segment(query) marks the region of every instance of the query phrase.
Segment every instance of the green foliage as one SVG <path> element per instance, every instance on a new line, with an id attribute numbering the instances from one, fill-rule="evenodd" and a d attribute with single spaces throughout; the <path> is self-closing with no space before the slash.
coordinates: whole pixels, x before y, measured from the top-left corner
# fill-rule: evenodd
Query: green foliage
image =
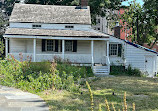
<path id="1" fill-rule="evenodd" d="M 69 65 L 71 64 L 65 63 L 61 63 L 63 64 L 58 64 L 57 67 L 58 71 L 59 69 L 59 74 L 60 76 L 64 75 L 63 72 L 63 70 L 66 74 L 67 75 L 71 75 L 75 77 L 75 79 L 89 77 L 94 76 L 92 71 L 90 67 L 86 67 L 82 66 L 84 67 L 74 66 Z"/>
<path id="2" fill-rule="evenodd" d="M 129 36 L 132 40 L 141 45 L 143 45 L 145 43 L 149 43 L 149 44 L 154 42 L 154 43 L 151 47 L 151 49 L 158 39 L 157 22 L 158 21 L 157 18 L 157 2 L 154 0 L 144 0 L 145 2 L 144 6 L 142 7 L 141 8 L 140 4 L 136 3 L 136 0 L 133 0 L 130 4 L 130 6 L 126 9 L 124 14 L 120 15 L 122 16 L 120 17 L 123 22 L 121 25 L 124 26 L 124 25 L 127 27 L 123 27 L 122 30 L 124 31 L 128 29 L 132 29 L 133 30 L 128 33 L 133 33 L 131 34 L 133 35 Z M 127 22 L 127 26 L 126 24 Z"/>
<path id="3" fill-rule="evenodd" d="M 51 63 L 46 61 L 42 62 L 32 62 L 30 63 L 30 67 L 33 72 L 40 72 L 40 71 L 45 73 L 49 73 L 50 71 L 50 67 Z"/>
<path id="4" fill-rule="evenodd" d="M 75 91 L 79 91 L 80 84 L 78 84 L 81 76 L 84 73 L 86 76 L 85 68 L 77 67 L 69 65 L 71 64 L 65 63 L 64 62 L 63 66 L 61 62 L 59 65 L 55 62 L 50 63 L 48 62 L 32 63 L 30 58 L 28 56 L 27 61 L 22 61 L 23 59 L 21 54 L 21 61 L 16 60 L 12 55 L 11 58 L 8 58 L 0 61 L 0 76 L 1 76 L 0 80 L 0 84 L 8 86 L 10 86 L 22 89 L 33 93 L 42 91 L 50 89 L 56 90 L 54 89 L 63 89 L 67 90 L 71 92 Z"/>
<path id="5" fill-rule="evenodd" d="M 94 111 L 94 103 L 92 91 L 90 86 L 88 82 L 86 80 L 86 84 L 88 88 L 90 97 L 91 103 L 91 111 Z"/>
<path id="6" fill-rule="evenodd" d="M 141 71 L 138 69 L 134 69 L 130 67 L 132 66 L 129 65 L 126 71 L 128 75 L 133 76 L 141 76 Z"/>
<path id="7" fill-rule="evenodd" d="M 112 67 L 111 65 L 111 70 L 110 74 L 113 75 L 122 75 L 135 76 L 139 76 L 140 77 L 142 73 L 141 72 L 139 69 L 134 69 L 129 65 L 127 69 L 126 70 L 124 66 L 117 66 L 113 65 Z"/>
<path id="8" fill-rule="evenodd" d="M 0 57 L 2 57 L 2 54 L 3 56 L 5 45 L 4 47 L 3 41 L 4 40 L 0 39 Z"/>

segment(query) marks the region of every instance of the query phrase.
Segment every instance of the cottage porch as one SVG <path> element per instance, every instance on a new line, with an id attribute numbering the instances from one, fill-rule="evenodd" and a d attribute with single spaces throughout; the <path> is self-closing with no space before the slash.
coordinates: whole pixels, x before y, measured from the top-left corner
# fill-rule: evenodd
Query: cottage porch
<path id="1" fill-rule="evenodd" d="M 9 41 L 9 47 L 10 48 L 6 47 L 6 56 L 10 54 L 13 55 L 14 55 L 15 58 L 19 60 L 19 53 L 22 53 L 24 58 L 24 60 L 28 57 L 26 56 L 31 56 L 33 62 L 39 62 L 45 60 L 47 60 L 52 61 L 54 58 L 55 57 L 63 59 L 67 59 L 73 63 L 82 64 L 91 64 L 94 66 L 95 64 L 99 64 L 106 65 L 108 57 L 107 57 L 109 45 L 108 46 L 109 42 L 106 40 L 79 40 L 73 39 L 69 40 L 51 39 L 41 39 L 33 38 L 35 39 L 21 38 L 10 38 Z M 57 46 L 55 46 L 53 51 L 47 51 L 49 50 L 43 51 L 43 43 L 42 45 L 43 40 L 47 41 L 48 40 L 53 40 L 58 42 Z M 73 45 L 71 50 L 69 52 L 68 49 L 64 47 L 67 46 L 67 42 L 69 41 L 76 41 L 76 51 L 71 51 L 74 47 Z M 8 38 L 6 38 L 6 46 L 8 46 Z M 44 48 L 48 48 L 47 44 L 45 44 Z M 55 48 L 57 47 L 57 51 Z M 75 43 L 71 44 L 74 45 L 74 44 Z"/>

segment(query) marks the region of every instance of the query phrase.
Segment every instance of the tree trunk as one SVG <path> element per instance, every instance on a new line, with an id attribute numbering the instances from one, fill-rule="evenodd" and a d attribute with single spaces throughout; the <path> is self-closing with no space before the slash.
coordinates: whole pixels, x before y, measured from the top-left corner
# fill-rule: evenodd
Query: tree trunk
<path id="1" fill-rule="evenodd" d="M 139 33 L 139 27 L 138 18 L 138 14 L 137 17 L 136 23 L 137 33 L 137 40 L 138 44 L 142 45 L 140 40 Z"/>
<path id="2" fill-rule="evenodd" d="M 158 39 L 156 38 L 151 47 L 149 48 L 152 49 L 153 48 Z"/>

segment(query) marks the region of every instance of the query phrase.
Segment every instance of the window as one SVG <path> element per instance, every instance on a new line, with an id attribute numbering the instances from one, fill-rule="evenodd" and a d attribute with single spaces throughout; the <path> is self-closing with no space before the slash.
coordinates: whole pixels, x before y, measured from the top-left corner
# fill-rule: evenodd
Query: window
<path id="1" fill-rule="evenodd" d="M 113 56 L 117 55 L 117 51 L 118 49 L 117 44 L 110 44 L 110 55 Z"/>
<path id="2" fill-rule="evenodd" d="M 65 43 L 65 51 L 70 52 L 72 52 L 73 48 L 73 41 L 71 40 L 66 40 Z"/>
<path id="3" fill-rule="evenodd" d="M 117 56 L 121 57 L 122 51 L 122 45 L 120 44 L 110 44 L 110 54 L 109 52 L 110 56 Z"/>
<path id="4" fill-rule="evenodd" d="M 70 29 L 74 28 L 74 26 L 65 26 L 65 28 L 69 28 Z"/>
<path id="5" fill-rule="evenodd" d="M 53 44 L 54 46 L 54 41 L 52 40 L 47 40 L 47 51 L 54 51 L 54 47 Z"/>
<path id="6" fill-rule="evenodd" d="M 32 28 L 37 29 L 37 28 L 41 28 L 41 25 L 32 25 Z"/>

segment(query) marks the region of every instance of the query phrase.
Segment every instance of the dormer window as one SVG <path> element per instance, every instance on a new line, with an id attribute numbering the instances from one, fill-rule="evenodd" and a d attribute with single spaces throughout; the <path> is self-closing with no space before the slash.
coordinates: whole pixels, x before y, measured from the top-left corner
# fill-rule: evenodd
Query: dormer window
<path id="1" fill-rule="evenodd" d="M 74 28 L 74 26 L 65 26 L 65 28 L 70 29 Z"/>
<path id="2" fill-rule="evenodd" d="M 37 24 L 35 24 L 31 26 L 33 27 L 31 28 L 36 29 L 41 28 L 41 25 Z"/>

